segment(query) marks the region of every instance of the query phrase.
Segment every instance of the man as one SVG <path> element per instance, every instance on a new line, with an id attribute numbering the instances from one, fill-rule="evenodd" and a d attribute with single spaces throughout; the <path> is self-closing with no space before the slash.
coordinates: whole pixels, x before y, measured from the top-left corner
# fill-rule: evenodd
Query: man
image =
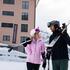
<path id="1" fill-rule="evenodd" d="M 50 22 L 49 21 L 48 26 L 52 32 L 52 35 L 50 36 L 49 43 L 49 45 L 52 41 L 53 40 L 59 36 L 60 34 L 60 37 L 54 45 L 55 46 L 52 46 L 51 54 L 52 58 L 52 64 L 53 70 L 68 70 L 68 59 L 69 59 L 68 55 L 68 51 L 67 44 L 70 45 L 70 38 L 67 33 L 66 30 L 62 33 L 62 30 L 61 30 L 59 21 L 55 20 L 54 20 Z"/>

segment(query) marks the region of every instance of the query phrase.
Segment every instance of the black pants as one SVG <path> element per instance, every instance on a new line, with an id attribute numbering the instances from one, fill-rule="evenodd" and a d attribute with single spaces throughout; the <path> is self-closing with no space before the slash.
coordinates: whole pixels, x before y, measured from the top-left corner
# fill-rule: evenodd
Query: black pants
<path id="1" fill-rule="evenodd" d="M 39 70 L 39 68 L 40 64 L 35 64 L 27 62 L 27 70 Z"/>

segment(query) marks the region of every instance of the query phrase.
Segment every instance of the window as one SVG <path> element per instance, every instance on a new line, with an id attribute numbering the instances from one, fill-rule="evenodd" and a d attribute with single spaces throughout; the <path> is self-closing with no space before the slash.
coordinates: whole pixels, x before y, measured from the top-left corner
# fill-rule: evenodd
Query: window
<path id="1" fill-rule="evenodd" d="M 10 41 L 10 36 L 8 35 L 3 35 L 3 41 Z"/>
<path id="2" fill-rule="evenodd" d="M 28 32 L 28 24 L 21 24 L 21 32 Z"/>
<path id="3" fill-rule="evenodd" d="M 29 9 L 29 1 L 22 1 L 22 8 L 25 9 Z"/>
<path id="4" fill-rule="evenodd" d="M 22 36 L 21 35 L 20 40 L 21 43 L 25 41 L 27 37 L 26 36 Z"/>
<path id="5" fill-rule="evenodd" d="M 14 4 L 15 2 L 15 0 L 3 0 L 3 3 L 6 4 Z"/>
<path id="6" fill-rule="evenodd" d="M 22 20 L 28 20 L 28 13 L 27 12 L 23 12 L 22 15 Z"/>
<path id="7" fill-rule="evenodd" d="M 2 15 L 13 16 L 14 16 L 14 12 L 12 11 L 4 11 L 3 10 Z"/>
<path id="8" fill-rule="evenodd" d="M 5 27 L 12 28 L 13 27 L 13 23 L 3 23 L 2 22 L 1 27 Z"/>

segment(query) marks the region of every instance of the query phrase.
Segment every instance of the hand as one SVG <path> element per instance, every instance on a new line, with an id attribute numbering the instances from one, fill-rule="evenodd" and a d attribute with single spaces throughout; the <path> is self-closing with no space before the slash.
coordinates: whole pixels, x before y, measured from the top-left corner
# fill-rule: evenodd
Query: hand
<path id="1" fill-rule="evenodd" d="M 27 46 L 27 42 L 21 45 L 23 45 L 25 48 Z"/>
<path id="2" fill-rule="evenodd" d="M 31 44 L 31 42 L 32 42 L 30 38 L 29 37 L 25 40 L 27 41 L 24 41 L 22 45 L 25 47 L 28 45 L 26 44 Z"/>
<path id="3" fill-rule="evenodd" d="M 31 44 L 32 41 L 31 40 L 29 36 L 26 40 L 27 44 Z"/>

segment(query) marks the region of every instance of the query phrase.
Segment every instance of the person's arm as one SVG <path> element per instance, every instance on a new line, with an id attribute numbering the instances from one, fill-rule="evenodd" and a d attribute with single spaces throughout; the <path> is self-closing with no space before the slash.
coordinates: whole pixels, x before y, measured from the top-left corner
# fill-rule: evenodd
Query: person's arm
<path id="1" fill-rule="evenodd" d="M 70 46 L 70 38 L 67 32 L 65 32 L 65 34 L 64 32 L 62 36 L 66 43 Z"/>
<path id="2" fill-rule="evenodd" d="M 25 52 L 29 55 L 31 54 L 31 47 L 29 43 L 25 48 Z"/>
<path id="3" fill-rule="evenodd" d="M 62 34 L 62 36 L 68 45 L 70 45 L 70 38 L 67 32 L 67 26 L 64 22 L 62 25 L 62 31 L 63 29 L 64 31 Z M 66 30 L 64 30 L 64 29 L 65 29 Z"/>
<path id="4" fill-rule="evenodd" d="M 46 61 L 45 50 L 45 46 L 43 42 L 42 44 L 41 49 L 42 59 L 43 57 L 43 62 L 42 66 L 45 70 L 46 66 Z"/>
<path id="5" fill-rule="evenodd" d="M 43 42 L 42 41 L 41 48 L 41 52 L 44 53 L 45 51 L 45 46 Z"/>
<path id="6" fill-rule="evenodd" d="M 41 53 L 43 60 L 45 57 L 45 46 L 43 42 L 41 44 Z"/>

